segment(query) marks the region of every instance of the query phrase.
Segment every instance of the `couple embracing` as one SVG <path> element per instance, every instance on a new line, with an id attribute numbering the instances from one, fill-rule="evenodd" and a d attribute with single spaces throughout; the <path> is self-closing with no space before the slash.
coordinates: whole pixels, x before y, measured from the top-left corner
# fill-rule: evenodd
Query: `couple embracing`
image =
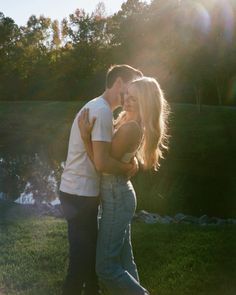
<path id="1" fill-rule="evenodd" d="M 108 70 L 106 78 L 106 89 L 102 95 L 88 102 L 75 117 L 71 130 L 66 165 L 61 177 L 60 196 L 62 207 L 68 226 L 69 254 L 69 266 L 63 289 L 63 295 L 72 295 L 76 294 L 95 295 L 101 294 L 99 285 L 111 295 L 144 295 L 149 293 L 140 283 L 137 270 L 132 251 L 131 236 L 131 221 L 136 209 L 136 198 L 134 189 L 129 179 L 137 172 L 140 162 L 144 169 L 157 169 L 164 145 L 166 134 L 167 104 L 159 84 L 154 78 L 146 77 L 138 70 L 126 65 L 115 65 Z M 113 112 L 118 106 L 123 106 L 123 110 L 115 121 L 113 119 Z M 101 208 L 101 216 L 98 227 L 97 217 L 99 204 Z"/>

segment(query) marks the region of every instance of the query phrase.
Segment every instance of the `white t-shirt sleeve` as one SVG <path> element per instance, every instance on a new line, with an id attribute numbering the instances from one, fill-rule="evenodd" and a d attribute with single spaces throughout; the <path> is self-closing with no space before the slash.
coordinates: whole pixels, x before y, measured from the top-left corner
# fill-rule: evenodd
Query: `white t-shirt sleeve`
<path id="1" fill-rule="evenodd" d="M 96 119 L 92 132 L 91 137 L 92 141 L 100 141 L 111 142 L 112 140 L 112 129 L 113 131 L 112 122 L 112 114 L 110 110 L 106 108 L 100 108 L 95 111 L 97 112 L 92 115 L 96 117 Z"/>

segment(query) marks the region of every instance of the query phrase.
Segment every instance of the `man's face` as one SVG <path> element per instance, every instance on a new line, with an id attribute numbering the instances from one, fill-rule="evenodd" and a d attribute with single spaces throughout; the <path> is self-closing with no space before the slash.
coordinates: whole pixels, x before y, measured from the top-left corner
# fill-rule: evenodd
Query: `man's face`
<path id="1" fill-rule="evenodd" d="M 128 89 L 129 86 L 132 81 L 130 81 L 125 83 L 123 82 L 122 88 L 121 86 L 120 97 L 120 104 L 123 108 L 124 102 L 124 98 L 127 93 Z"/>

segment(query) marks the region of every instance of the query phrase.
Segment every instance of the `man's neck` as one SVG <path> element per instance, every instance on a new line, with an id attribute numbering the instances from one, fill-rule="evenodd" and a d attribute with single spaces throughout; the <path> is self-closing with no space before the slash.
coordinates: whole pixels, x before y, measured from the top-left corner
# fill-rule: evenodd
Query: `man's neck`
<path id="1" fill-rule="evenodd" d="M 118 107 L 120 106 L 117 103 L 117 95 L 114 94 L 111 90 L 107 89 L 106 89 L 102 96 L 107 102 L 109 105 L 111 110 L 113 111 Z"/>

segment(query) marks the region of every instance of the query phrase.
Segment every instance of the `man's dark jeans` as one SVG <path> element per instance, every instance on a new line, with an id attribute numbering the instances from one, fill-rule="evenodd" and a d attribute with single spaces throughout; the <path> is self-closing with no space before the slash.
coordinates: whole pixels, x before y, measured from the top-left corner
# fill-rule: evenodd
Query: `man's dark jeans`
<path id="1" fill-rule="evenodd" d="M 97 230 L 97 218 L 99 199 L 98 197 L 89 197 L 73 195 L 62 192 L 60 192 L 60 199 L 63 211 L 68 224 L 69 255 L 69 265 L 67 274 L 63 288 L 63 295 L 77 295 L 81 294 L 83 288 L 85 291 L 84 295 L 94 295 L 98 294 L 98 283 L 95 270 L 96 252 Z"/>

